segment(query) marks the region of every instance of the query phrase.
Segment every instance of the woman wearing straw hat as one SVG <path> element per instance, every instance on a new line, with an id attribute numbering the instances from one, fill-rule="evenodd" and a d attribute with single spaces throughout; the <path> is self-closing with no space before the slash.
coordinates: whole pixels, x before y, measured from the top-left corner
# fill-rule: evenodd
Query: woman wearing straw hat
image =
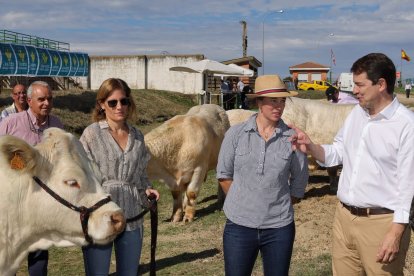
<path id="1" fill-rule="evenodd" d="M 296 96 L 297 92 L 287 90 L 285 85 L 278 75 L 265 75 L 257 78 L 255 84 L 255 93 L 246 95 L 250 98 L 255 98 L 259 111 L 242 124 L 235 125 L 228 130 L 221 146 L 217 168 L 217 178 L 227 196 L 224 205 L 224 211 L 227 218 L 223 236 L 223 244 L 226 275 L 251 275 L 259 250 L 262 255 L 264 275 L 288 275 L 295 233 L 295 229 L 292 204 L 297 202 L 303 197 L 308 178 L 307 163 L 306 157 L 302 152 L 293 152 L 289 138 L 294 133 L 281 119 L 287 97 Z"/>

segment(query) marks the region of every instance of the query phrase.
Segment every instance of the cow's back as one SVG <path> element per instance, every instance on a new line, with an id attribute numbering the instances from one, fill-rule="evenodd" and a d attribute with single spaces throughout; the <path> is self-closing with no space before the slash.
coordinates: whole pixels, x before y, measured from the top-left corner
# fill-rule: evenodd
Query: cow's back
<path id="1" fill-rule="evenodd" d="M 356 105 L 341 105 L 321 102 L 321 101 L 296 98 L 292 98 L 287 100 L 286 106 L 282 118 L 286 123 L 295 125 L 306 132 L 312 140 L 314 142 L 318 144 L 323 144 L 332 143 L 336 134 L 342 126 L 347 116 Z"/>
<path id="2" fill-rule="evenodd" d="M 145 135 L 145 142 L 149 151 L 154 159 L 153 162 L 158 161 L 158 165 L 173 173 L 179 170 L 191 170 L 203 161 L 207 163 L 210 170 L 216 166 L 219 149 L 224 136 L 225 132 L 229 127 L 229 123 L 224 110 L 216 105 L 203 105 L 192 107 L 186 115 L 178 115 L 167 121 L 163 124 Z M 154 165 L 148 164 L 152 167 Z"/>

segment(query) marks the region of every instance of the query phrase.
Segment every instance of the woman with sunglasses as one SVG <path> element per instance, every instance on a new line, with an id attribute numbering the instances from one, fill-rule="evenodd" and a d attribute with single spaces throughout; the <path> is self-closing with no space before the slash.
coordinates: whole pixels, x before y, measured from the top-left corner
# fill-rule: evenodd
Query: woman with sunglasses
<path id="1" fill-rule="evenodd" d="M 153 193 L 159 199 L 159 193 L 152 188 L 146 173 L 147 164 L 150 157 L 145 147 L 143 134 L 126 121 L 135 116 L 136 106 L 132 97 L 130 88 L 122 79 L 111 78 L 104 81 L 98 90 L 95 107 L 93 111 L 93 123 L 85 129 L 80 139 L 90 159 L 97 164 L 102 176 L 102 183 L 104 190 L 110 194 L 113 201 L 117 203 L 123 210 L 126 218 L 132 218 L 141 212 L 146 203 L 146 197 Z M 117 275 L 137 275 L 143 236 L 143 218 L 127 223 L 126 230 L 111 243 L 107 245 L 91 245 L 83 248 L 85 275 L 109 275 L 112 247 L 115 246 L 116 264 Z"/>

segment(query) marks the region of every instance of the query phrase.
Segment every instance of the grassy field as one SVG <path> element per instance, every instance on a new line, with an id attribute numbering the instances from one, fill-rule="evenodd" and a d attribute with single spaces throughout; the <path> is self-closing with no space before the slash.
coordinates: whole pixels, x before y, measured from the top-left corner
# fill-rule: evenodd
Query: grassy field
<path id="1" fill-rule="evenodd" d="M 206 181 L 203 185 L 197 200 L 197 212 L 194 222 L 185 224 L 180 223 L 174 224 L 169 221 L 172 210 L 172 197 L 165 185 L 155 182 L 154 186 L 161 192 L 161 198 L 159 202 L 159 223 L 157 257 L 157 275 L 224 275 L 224 266 L 222 250 L 222 235 L 225 217 L 216 200 L 217 183 L 214 172 L 210 172 Z M 307 275 L 312 276 L 331 275 L 330 244 L 331 225 L 336 197 L 330 193 L 328 185 L 328 178 L 325 171 L 315 171 L 310 177 L 305 199 L 295 206 L 295 219 L 297 232 L 294 247 L 290 275 Z M 184 113 L 192 106 L 196 104 L 196 99 L 190 96 L 162 91 L 137 90 L 132 93 L 138 105 L 138 118 L 132 123 L 145 133 L 167 119 L 175 115 Z M 85 127 L 90 124 L 90 112 L 95 102 L 95 92 L 89 91 L 72 91 L 70 92 L 55 92 L 55 107 L 53 113 L 61 118 L 67 130 L 79 136 Z M 49 275 L 84 275 L 82 252 L 77 246 L 68 248 L 50 248 Z M 149 214 L 145 220 L 144 245 L 141 259 L 140 274 L 149 276 L 150 238 Z M 300 98 L 325 99 L 324 93 L 316 91 L 310 92 L 300 91 Z M 0 109 L 9 104 L 8 93 L 1 93 L 0 98 Z M 411 247 L 409 258 L 408 271 L 414 272 L 414 251 Z M 260 261 L 257 260 L 253 275 L 262 275 Z M 23 263 L 17 275 L 20 276 L 27 275 L 27 264 Z M 115 275 L 115 260 L 111 265 L 111 274 Z"/>

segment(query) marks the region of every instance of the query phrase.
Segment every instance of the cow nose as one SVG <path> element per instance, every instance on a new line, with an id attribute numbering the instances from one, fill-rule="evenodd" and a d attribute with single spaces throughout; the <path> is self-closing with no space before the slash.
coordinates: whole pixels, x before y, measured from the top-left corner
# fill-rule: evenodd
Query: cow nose
<path id="1" fill-rule="evenodd" d="M 126 225 L 125 218 L 122 212 L 116 212 L 112 214 L 110 218 L 111 218 L 111 222 L 114 228 L 115 232 L 119 233 L 123 231 Z"/>

